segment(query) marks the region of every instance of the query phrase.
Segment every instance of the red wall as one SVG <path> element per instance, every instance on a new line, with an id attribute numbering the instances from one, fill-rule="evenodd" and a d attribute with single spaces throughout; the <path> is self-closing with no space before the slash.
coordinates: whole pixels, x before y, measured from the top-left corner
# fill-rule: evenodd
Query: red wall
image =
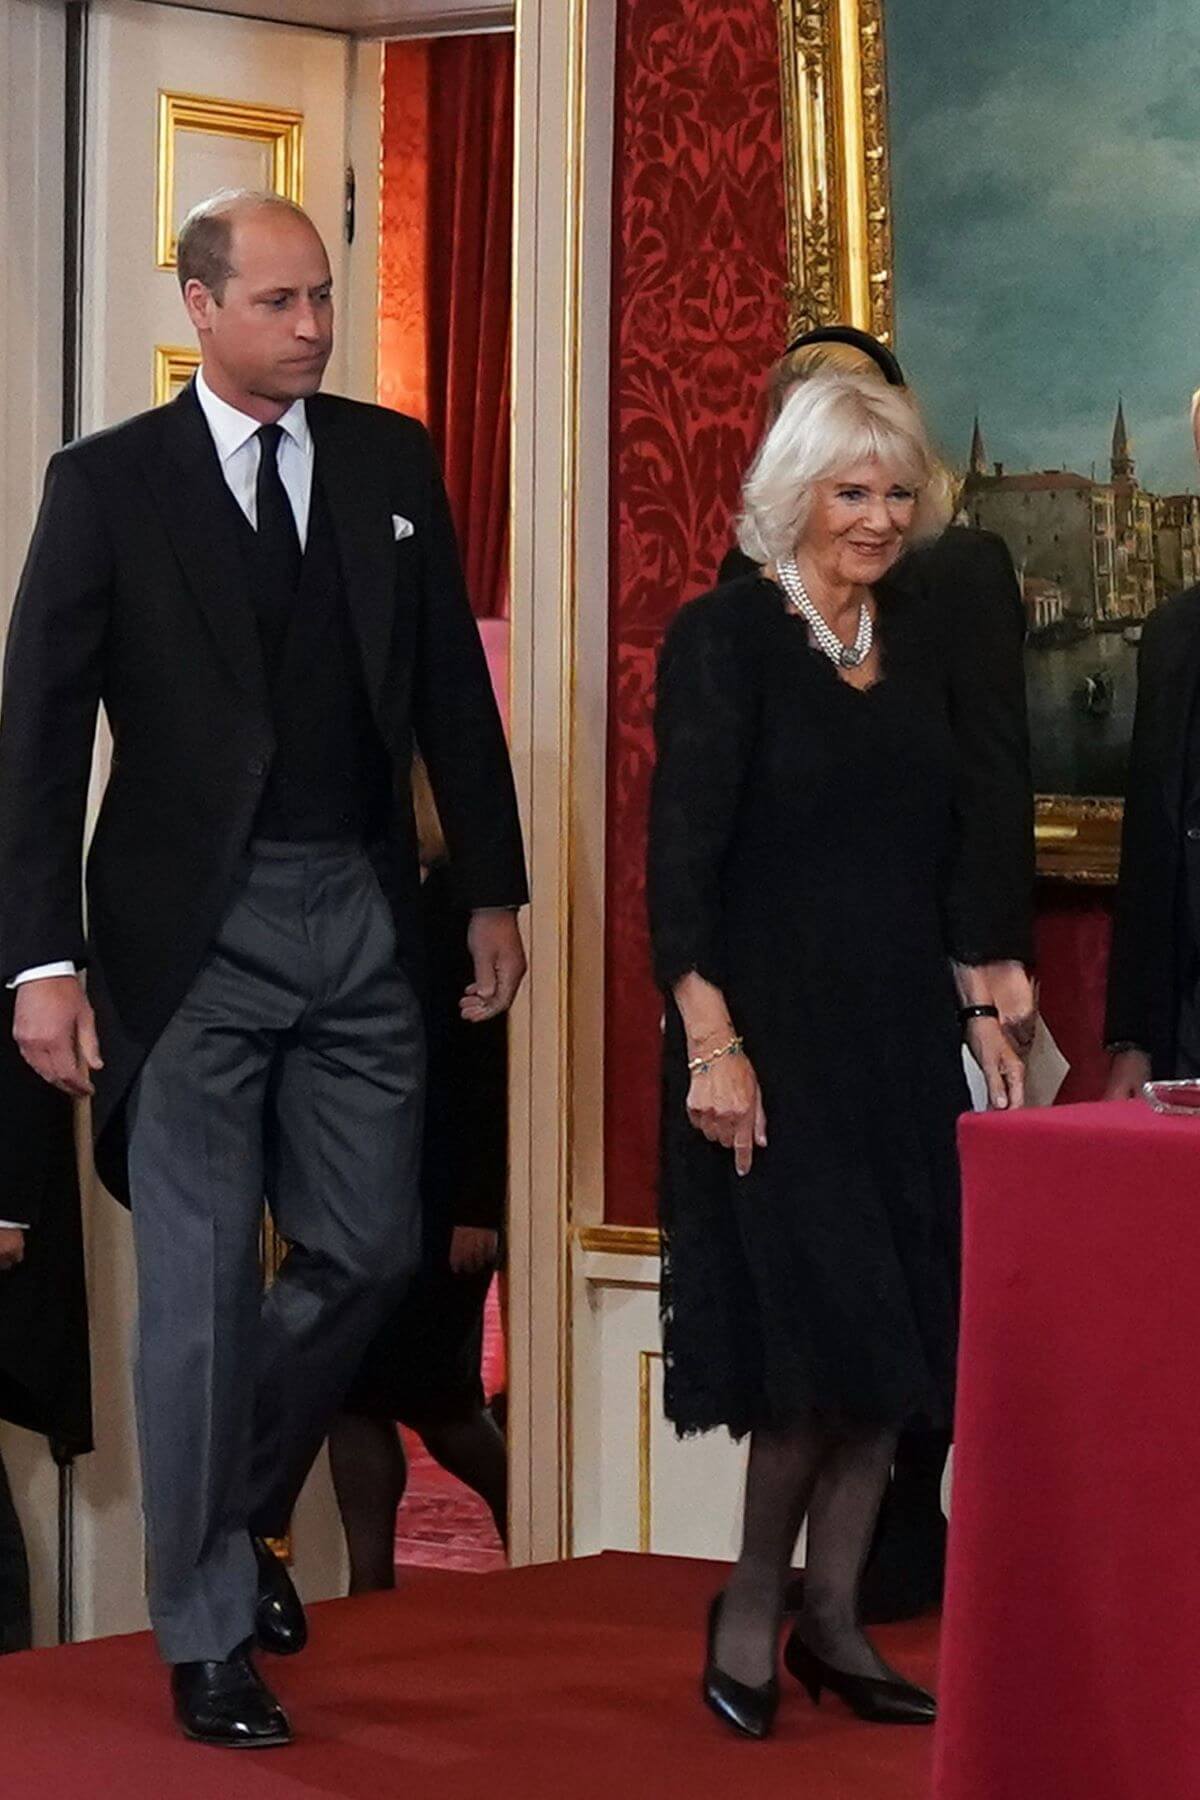
<path id="1" fill-rule="evenodd" d="M 651 764 L 650 702 L 655 654 L 666 622 L 684 599 L 710 585 L 729 542 L 740 477 L 757 436 L 762 375 L 784 339 L 786 259 L 776 27 L 771 0 L 624 0 L 619 9 L 614 220 L 613 457 L 607 968 L 606 1116 L 607 1216 L 622 1222 L 647 1222 L 654 1214 L 660 1002 L 650 979 L 643 888 L 645 814 Z"/>
<path id="2" fill-rule="evenodd" d="M 773 0 L 622 0 L 619 11 L 614 209 L 610 702 L 607 872 L 606 1217 L 617 1223 L 650 1223 L 655 1216 L 660 1002 L 650 976 L 643 884 L 645 821 L 652 753 L 650 718 L 654 660 L 664 626 L 683 600 L 709 586 L 729 544 L 740 479 L 758 434 L 762 376 L 784 341 L 786 258 L 777 38 Z M 1104 899 L 1064 894 L 1047 895 L 1038 918 L 1044 1009 L 1068 1059 L 1078 1063 L 1064 1098 L 1082 1098 L 1098 1080 L 1099 997 L 1108 937 Z"/>

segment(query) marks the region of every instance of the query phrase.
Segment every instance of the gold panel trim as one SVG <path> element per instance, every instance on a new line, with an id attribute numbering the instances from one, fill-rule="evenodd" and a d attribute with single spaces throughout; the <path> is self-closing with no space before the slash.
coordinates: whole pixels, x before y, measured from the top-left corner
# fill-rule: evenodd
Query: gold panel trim
<path id="1" fill-rule="evenodd" d="M 156 346 L 154 353 L 154 370 L 153 379 L 154 405 L 161 405 L 169 401 L 192 377 L 200 365 L 200 352 L 195 348 L 172 346 Z"/>
<path id="2" fill-rule="evenodd" d="M 1116 882 L 1119 866 L 1123 802 L 1115 798 L 1085 798 L 1057 795 L 1038 795 L 1035 808 L 1035 828 L 1038 873 L 1042 876 L 1098 885 L 1110 885 Z"/>
<path id="3" fill-rule="evenodd" d="M 661 1351 L 640 1351 L 638 1367 L 638 1549 L 642 1554 L 651 1551 L 653 1502 L 652 1425 L 651 1407 L 652 1393 L 652 1365 L 663 1360 Z"/>
<path id="4" fill-rule="evenodd" d="M 303 193 L 303 114 L 288 109 L 218 98 L 159 91 L 156 200 L 156 266 L 166 271 L 177 267 L 174 210 L 176 135 L 182 129 L 262 144 L 271 150 L 271 190 L 300 205 Z"/>
<path id="5" fill-rule="evenodd" d="M 777 0 L 779 35 L 789 267 L 789 327 L 791 334 L 838 320 L 869 330 L 885 342 L 893 335 L 892 243 L 885 58 L 882 0 Z"/>
<path id="6" fill-rule="evenodd" d="M 605 1224 L 579 1228 L 576 1233 L 576 1239 L 582 1251 L 631 1256 L 658 1257 L 661 1253 L 661 1238 L 657 1228 Z"/>

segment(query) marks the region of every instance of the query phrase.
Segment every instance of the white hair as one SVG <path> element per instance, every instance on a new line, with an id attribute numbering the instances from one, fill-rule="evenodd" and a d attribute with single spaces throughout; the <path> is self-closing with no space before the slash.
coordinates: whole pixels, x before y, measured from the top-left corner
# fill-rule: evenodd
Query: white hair
<path id="1" fill-rule="evenodd" d="M 933 453 L 919 409 L 907 390 L 883 384 L 874 376 L 830 368 L 797 383 L 765 437 L 744 480 L 737 540 L 744 553 L 759 565 L 791 555 L 805 530 L 817 481 L 835 479 L 865 462 L 875 462 L 918 495 L 908 542 L 926 541 L 940 535 L 952 513 L 949 479 Z"/>

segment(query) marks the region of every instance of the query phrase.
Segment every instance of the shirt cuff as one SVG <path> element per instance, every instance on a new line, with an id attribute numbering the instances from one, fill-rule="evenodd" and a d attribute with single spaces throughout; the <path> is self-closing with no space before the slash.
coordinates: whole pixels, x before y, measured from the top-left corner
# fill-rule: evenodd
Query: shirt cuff
<path id="1" fill-rule="evenodd" d="M 27 1222 L 15 1221 L 0 1219 L 0 1229 L 14 1229 L 27 1231 L 31 1228 Z"/>
<path id="2" fill-rule="evenodd" d="M 11 990 L 31 981 L 56 977 L 75 976 L 79 971 L 73 961 L 62 961 L 38 966 L 20 972 L 7 985 Z"/>

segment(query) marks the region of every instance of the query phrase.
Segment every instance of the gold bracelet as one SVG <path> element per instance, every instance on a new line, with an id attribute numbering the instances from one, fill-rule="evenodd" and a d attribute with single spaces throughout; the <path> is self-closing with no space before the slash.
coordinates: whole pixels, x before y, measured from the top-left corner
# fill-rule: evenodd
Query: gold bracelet
<path id="1" fill-rule="evenodd" d="M 723 1057 L 740 1054 L 743 1047 L 743 1038 L 736 1036 L 727 1043 L 716 1050 L 690 1060 L 686 1066 L 690 1074 L 708 1074 L 713 1063 Z"/>

